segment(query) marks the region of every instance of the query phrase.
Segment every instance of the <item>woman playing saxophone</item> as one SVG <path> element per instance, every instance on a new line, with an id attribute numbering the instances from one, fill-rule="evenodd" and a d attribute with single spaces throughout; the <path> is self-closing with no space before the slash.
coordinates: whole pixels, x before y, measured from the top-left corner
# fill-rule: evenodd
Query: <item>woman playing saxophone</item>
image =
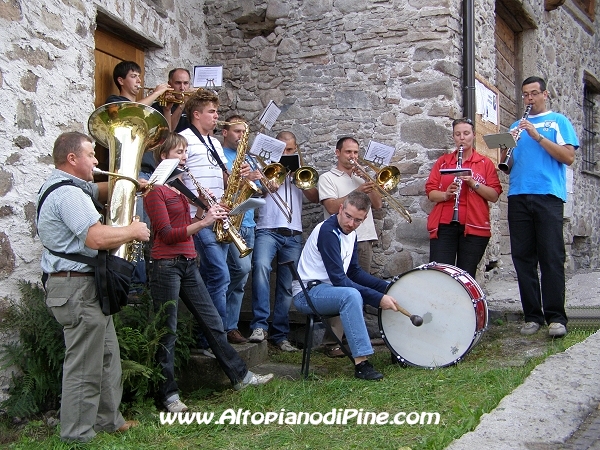
<path id="1" fill-rule="evenodd" d="M 458 119 L 453 121 L 453 138 L 457 149 L 440 157 L 433 167 L 426 184 L 428 199 L 436 204 L 428 217 L 427 228 L 430 235 L 430 261 L 454 265 L 466 271 L 475 278 L 477 267 L 484 253 L 491 234 L 488 201 L 496 202 L 502 190 L 494 164 L 490 159 L 476 152 L 473 146 L 475 136 L 473 124 L 470 119 Z M 459 176 L 441 174 L 440 169 L 456 169 L 454 168 L 470 169 L 472 174 Z M 462 154 L 459 162 L 459 152 Z"/>

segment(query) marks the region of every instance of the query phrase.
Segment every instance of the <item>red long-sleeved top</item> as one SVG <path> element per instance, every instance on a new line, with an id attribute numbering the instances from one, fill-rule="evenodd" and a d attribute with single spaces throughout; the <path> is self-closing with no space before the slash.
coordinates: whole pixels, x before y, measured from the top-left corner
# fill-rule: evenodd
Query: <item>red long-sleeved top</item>
<path id="1" fill-rule="evenodd" d="M 491 236 L 491 231 L 488 202 L 463 182 L 459 200 L 459 222 L 465 225 L 465 235 L 469 234 L 487 237 Z M 471 157 L 462 164 L 462 168 L 471 168 L 473 179 L 481 184 L 492 188 L 499 194 L 503 191 L 493 162 L 488 158 L 478 153 L 473 149 Z M 455 152 L 441 156 L 434 165 L 425 186 L 427 196 L 433 190 L 446 191 L 447 187 L 454 181 L 454 175 L 440 175 L 440 169 L 447 168 L 455 168 L 457 161 L 457 150 Z M 436 203 L 428 218 L 427 227 L 431 238 L 437 238 L 439 224 L 449 224 L 452 218 L 455 200 L 454 196 L 446 201 Z"/>
<path id="2" fill-rule="evenodd" d="M 164 186 L 156 186 L 144 197 L 144 208 L 150 219 L 153 236 L 153 244 L 151 252 L 152 259 L 169 259 L 181 256 L 188 258 L 196 258 L 196 253 L 192 236 L 187 236 L 187 227 L 191 222 L 189 203 L 183 194 L 179 194 Z"/>

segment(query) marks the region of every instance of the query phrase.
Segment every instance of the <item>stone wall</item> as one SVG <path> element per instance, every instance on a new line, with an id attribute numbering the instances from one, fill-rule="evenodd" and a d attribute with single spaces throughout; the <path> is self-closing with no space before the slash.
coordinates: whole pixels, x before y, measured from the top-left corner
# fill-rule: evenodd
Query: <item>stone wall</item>
<path id="1" fill-rule="evenodd" d="M 207 26 L 211 31 L 208 41 L 212 62 L 224 64 L 225 87 L 220 94 L 224 113 L 235 111 L 253 120 L 272 99 L 284 110 L 271 133 L 287 128 L 297 134 L 306 162 L 322 173 L 334 164 L 333 144 L 342 135 L 354 135 L 364 149 L 372 139 L 393 146 L 397 149 L 392 162 L 401 169 L 402 179 L 396 195 L 413 216 L 413 224 L 406 224 L 398 214 L 388 208 L 375 214 L 380 239 L 374 258 L 376 274 L 386 277 L 397 275 L 427 260 L 429 251 L 425 222 L 432 205 L 424 196 L 424 184 L 432 164 L 442 153 L 451 149 L 450 119 L 462 116 L 462 31 L 460 3 L 437 0 L 421 2 L 401 0 L 362 3 L 348 0 L 303 1 L 249 0 L 240 2 L 206 0 Z M 598 41 L 566 7 L 546 13 L 542 0 L 522 4 L 529 16 L 537 18 L 537 29 L 524 31 L 519 39 L 524 47 L 522 68 L 525 76 L 539 74 L 549 79 L 552 107 L 570 117 L 577 130 L 581 130 L 582 70 L 600 76 L 599 55 L 591 49 Z M 596 224 L 599 206 L 591 197 L 596 190 L 597 178 L 581 175 L 578 161 L 574 166 L 574 191 L 566 211 L 573 211 L 565 222 L 565 238 L 568 254 L 568 269 L 598 266 L 598 234 Z M 495 21 L 495 1 L 480 0 L 475 3 L 476 71 L 492 83 L 496 82 Z M 506 219 L 506 196 L 504 192 L 499 203 L 492 206 L 493 235 L 478 274 L 480 280 L 487 263 L 501 264 L 510 252 Z M 320 219 L 318 206 L 311 206 L 305 212 L 305 233 Z M 506 190 L 507 177 L 501 175 Z"/>
<path id="2" fill-rule="evenodd" d="M 352 1 L 224 2 L 210 0 L 206 2 L 209 49 L 213 62 L 224 64 L 225 87 L 220 94 L 224 109 L 238 112 L 250 119 L 256 119 L 271 99 L 284 109 L 271 134 L 287 128 L 296 134 L 306 163 L 323 173 L 335 164 L 334 147 L 338 138 L 345 135 L 354 135 L 365 149 L 371 139 L 397 148 L 392 162 L 401 170 L 402 179 L 395 197 L 412 213 L 413 223 L 409 225 L 390 207 L 374 213 L 380 238 L 374 259 L 376 274 L 392 278 L 428 260 L 428 236 L 424 222 L 433 205 L 424 197 L 424 184 L 433 163 L 443 152 L 451 148 L 450 118 L 461 116 L 460 26 L 455 2 L 432 0 L 423 2 L 383 1 L 363 3 Z M 321 207 L 314 206 L 305 211 L 305 232 L 309 232 L 321 218 Z"/>
<path id="3" fill-rule="evenodd" d="M 37 1 L 9 0 L 0 3 L 0 273 L 0 297 L 17 297 L 17 280 L 37 281 L 40 275 L 39 262 L 41 247 L 34 228 L 36 193 L 53 167 L 51 155 L 53 142 L 61 132 L 73 130 L 86 131 L 87 118 L 94 109 L 94 35 L 97 12 L 112 18 L 131 35 L 139 36 L 154 44 L 146 50 L 146 81 L 151 86 L 165 81 L 169 70 L 174 66 L 190 67 L 207 60 L 202 5 L 182 0 L 147 1 L 137 0 L 101 0 L 94 2 L 79 0 L 63 1 L 59 0 Z"/>

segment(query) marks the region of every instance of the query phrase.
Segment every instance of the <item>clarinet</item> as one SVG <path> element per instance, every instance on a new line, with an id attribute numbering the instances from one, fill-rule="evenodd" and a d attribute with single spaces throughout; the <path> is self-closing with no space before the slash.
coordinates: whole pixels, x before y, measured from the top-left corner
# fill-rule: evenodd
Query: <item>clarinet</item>
<path id="1" fill-rule="evenodd" d="M 513 148 L 508 149 L 506 153 L 505 158 L 502 162 L 498 164 L 498 169 L 509 175 L 510 171 L 511 171 L 514 160 L 512 154 L 514 150 L 514 146 Z M 521 119 L 522 120 L 527 119 L 529 115 L 532 108 L 532 104 L 528 104 Z M 524 129 L 519 129 L 515 138 L 515 142 L 518 142 L 519 139 L 523 130 Z"/>
<path id="2" fill-rule="evenodd" d="M 459 224 L 459 199 L 462 185 L 462 181 L 459 177 L 455 177 L 454 181 L 457 183 L 458 187 L 455 193 L 455 200 L 453 210 L 453 216 L 450 223 L 453 224 Z M 456 169 L 462 169 L 463 149 L 462 143 L 459 147 L 458 152 Z"/>
<path id="3" fill-rule="evenodd" d="M 247 256 L 252 252 L 252 248 L 248 247 L 246 242 L 238 230 L 230 221 L 229 217 L 222 220 L 223 229 L 233 243 L 237 248 L 240 254 L 240 258 Z M 191 173 L 188 166 L 183 166 L 183 170 L 187 173 L 197 190 L 199 195 L 202 195 L 206 200 L 210 207 L 219 203 L 215 196 L 210 193 L 207 189 L 203 188 Z"/>

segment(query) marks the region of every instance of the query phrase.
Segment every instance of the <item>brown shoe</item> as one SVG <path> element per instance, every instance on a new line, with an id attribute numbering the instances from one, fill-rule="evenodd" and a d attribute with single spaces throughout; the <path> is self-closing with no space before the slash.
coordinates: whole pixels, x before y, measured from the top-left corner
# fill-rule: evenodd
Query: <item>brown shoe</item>
<path id="1" fill-rule="evenodd" d="M 229 343 L 234 344 L 243 344 L 248 342 L 248 339 L 247 339 L 241 334 L 239 330 L 235 329 L 228 332 L 227 333 L 227 339 Z"/>
<path id="2" fill-rule="evenodd" d="M 336 346 L 332 347 L 326 348 L 325 352 L 326 356 L 330 357 L 331 358 L 337 358 L 346 356 L 343 350 L 338 346 Z"/>
<path id="3" fill-rule="evenodd" d="M 140 425 L 140 422 L 136 420 L 130 420 L 128 421 L 127 421 L 120 427 L 115 431 L 118 432 L 125 432 L 132 428 L 136 427 Z"/>

